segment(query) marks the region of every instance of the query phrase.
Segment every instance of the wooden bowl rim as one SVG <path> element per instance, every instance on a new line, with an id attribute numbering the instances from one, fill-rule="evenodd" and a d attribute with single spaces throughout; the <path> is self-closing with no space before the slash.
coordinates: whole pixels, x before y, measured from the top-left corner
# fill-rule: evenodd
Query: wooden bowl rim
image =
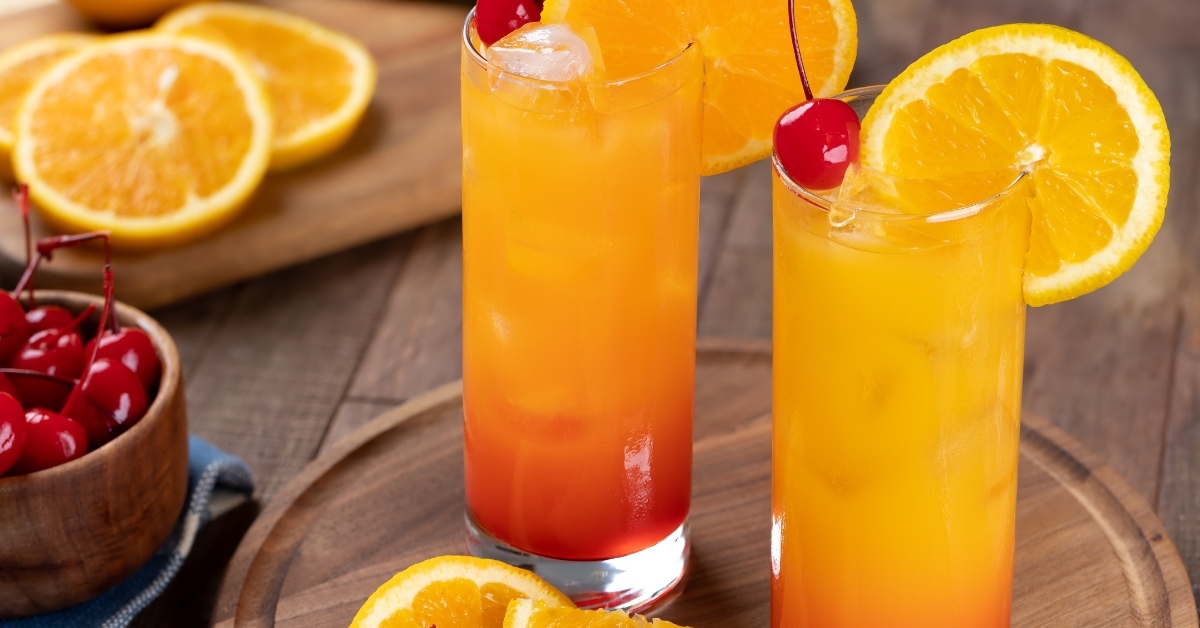
<path id="1" fill-rule="evenodd" d="M 56 483 L 65 477 L 94 470 L 104 465 L 114 456 L 137 455 L 137 445 L 151 431 L 154 424 L 167 419 L 173 398 L 179 394 L 182 380 L 179 354 L 171 336 L 153 317 L 130 305 L 114 300 L 114 311 L 123 324 L 136 326 L 149 336 L 162 364 L 158 391 L 142 419 L 127 431 L 96 449 L 91 449 L 83 456 L 51 468 L 24 475 L 0 477 L 0 498 L 11 492 L 31 490 L 30 484 Z M 98 311 L 103 305 L 103 298 L 89 293 L 59 290 L 37 290 L 36 297 L 39 303 L 59 305 L 79 314 L 88 304 L 96 304 Z"/>

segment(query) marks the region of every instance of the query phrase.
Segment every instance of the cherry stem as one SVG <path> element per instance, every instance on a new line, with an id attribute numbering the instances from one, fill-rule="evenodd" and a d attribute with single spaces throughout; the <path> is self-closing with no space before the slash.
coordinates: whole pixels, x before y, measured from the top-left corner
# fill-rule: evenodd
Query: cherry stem
<path id="1" fill-rule="evenodd" d="M 109 235 L 107 231 L 100 231 L 74 235 L 63 235 L 49 236 L 39 239 L 36 246 L 37 255 L 31 263 L 27 265 L 24 273 L 13 292 L 18 295 L 27 285 L 32 285 L 33 277 L 42 260 L 51 260 L 54 251 L 59 248 L 72 247 L 96 239 L 103 239 L 105 243 L 105 252 L 106 264 L 109 263 L 110 255 L 108 239 Z"/>
<path id="2" fill-rule="evenodd" d="M 86 242 L 98 239 L 103 239 L 105 243 L 106 259 L 106 264 L 109 263 L 109 231 L 97 231 L 72 235 L 59 235 L 43 237 L 37 241 L 37 251 L 42 254 L 49 260 L 52 256 L 52 252 L 60 248 L 73 247 Z"/>
<path id="3" fill-rule="evenodd" d="M 31 297 L 31 307 L 33 306 L 32 299 L 32 292 L 33 276 L 44 257 L 40 251 L 32 262 L 27 265 L 23 274 L 17 285 L 13 291 L 13 295 L 18 295 L 24 290 L 26 286 L 29 286 Z"/>
<path id="4" fill-rule="evenodd" d="M 66 386 L 75 386 L 79 380 L 65 378 L 33 370 L 5 367 L 0 367 L 0 374 L 11 376 L 31 377 L 53 382 Z"/>
<path id="5" fill-rule="evenodd" d="M 28 269 L 32 261 L 32 238 L 29 214 L 28 188 L 26 184 L 19 184 L 17 189 L 13 194 L 21 214 L 24 228 L 26 269 Z M 28 287 L 29 291 L 28 299 L 30 309 L 36 307 L 33 281 L 31 276 Z M 15 290 L 14 294 L 20 295 L 20 290 Z"/>
<path id="6" fill-rule="evenodd" d="M 103 278 L 104 300 L 95 341 L 91 352 L 83 369 L 83 374 L 71 390 L 63 406 L 64 409 L 71 407 L 73 401 L 81 391 L 84 382 L 91 368 L 95 362 L 101 345 L 100 339 L 103 335 L 111 314 L 113 301 L 114 287 L 109 235 L 106 231 L 72 236 L 53 236 L 39 240 L 38 247 L 39 255 L 44 252 L 48 255 L 56 248 L 64 246 L 74 246 L 91 239 L 102 238 L 104 242 L 105 262 L 102 273 Z M 113 325 L 114 331 L 119 331 L 114 316 Z"/>
<path id="7" fill-rule="evenodd" d="M 37 255 L 31 264 L 28 264 L 23 275 L 14 290 L 14 294 L 20 294 L 26 285 L 30 286 L 31 294 L 30 300 L 32 305 L 32 289 L 33 277 L 42 260 L 52 260 L 53 252 L 60 248 L 73 247 L 94 240 L 99 239 L 103 240 L 105 265 L 106 270 L 105 281 L 111 284 L 111 248 L 108 230 L 74 235 L 62 235 L 50 236 L 39 239 L 36 246 Z M 111 325 L 115 333 L 120 331 L 119 324 L 114 317 Z M 105 291 L 108 296 L 111 292 L 111 286 L 106 286 Z M 104 330 L 103 324 L 98 330 L 98 334 Z"/>
<path id="8" fill-rule="evenodd" d="M 801 51 L 798 40 L 798 35 L 795 16 L 795 0 L 788 0 L 789 21 L 790 31 L 792 41 L 797 65 L 805 94 L 807 100 L 813 100 L 813 96 L 803 63 Z"/>
<path id="9" fill-rule="evenodd" d="M 83 311 L 83 312 L 67 325 L 62 328 L 63 331 L 75 330 L 94 312 L 96 308 L 95 304 L 88 304 L 88 305 Z"/>

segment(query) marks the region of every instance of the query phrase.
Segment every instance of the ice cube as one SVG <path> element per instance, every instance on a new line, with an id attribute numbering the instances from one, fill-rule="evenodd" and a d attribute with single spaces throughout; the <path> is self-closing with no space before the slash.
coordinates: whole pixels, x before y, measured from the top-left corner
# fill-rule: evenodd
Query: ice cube
<path id="1" fill-rule="evenodd" d="M 565 24 L 529 23 L 501 39 L 487 49 L 486 56 L 490 63 L 506 72 L 524 77 L 548 81 L 562 82 L 585 78 L 592 74 L 594 65 L 593 54 L 586 40 Z"/>
<path id="2" fill-rule="evenodd" d="M 897 193 L 897 180 L 891 176 L 853 162 L 847 169 L 842 183 L 836 194 L 829 216 L 830 223 L 835 227 L 843 227 L 853 220 L 858 212 L 863 211 L 874 213 L 905 213 Z"/>

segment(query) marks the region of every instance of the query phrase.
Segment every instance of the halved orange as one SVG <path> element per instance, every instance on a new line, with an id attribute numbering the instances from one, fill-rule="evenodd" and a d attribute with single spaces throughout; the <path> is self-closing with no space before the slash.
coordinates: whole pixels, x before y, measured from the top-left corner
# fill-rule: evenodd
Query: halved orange
<path id="1" fill-rule="evenodd" d="M 572 607 L 553 606 L 530 599 L 517 599 L 509 603 L 504 619 L 502 628 L 680 628 L 678 625 L 658 618 L 648 619 L 640 615 L 629 615 L 623 611 L 583 610 Z"/>
<path id="2" fill-rule="evenodd" d="M 45 72 L 51 65 L 73 53 L 86 44 L 96 41 L 97 36 L 73 33 L 65 33 L 40 37 L 7 50 L 0 54 L 0 177 L 11 178 L 11 155 L 14 139 L 13 133 L 19 108 L 33 82 Z"/>
<path id="3" fill-rule="evenodd" d="M 333 151 L 347 140 L 366 110 L 375 88 L 376 67 L 368 51 L 356 40 L 305 19 L 276 10 L 239 3 L 212 2 L 186 6 L 163 17 L 156 26 L 157 30 L 202 38 L 232 47 L 245 57 L 264 84 L 273 104 L 276 123 L 270 170 L 284 170 L 310 162 Z"/>
<path id="4" fill-rule="evenodd" d="M 510 600 L 524 598 L 535 600 L 549 607 L 575 608 L 569 598 L 531 572 L 494 560 L 464 556 L 438 556 L 413 565 L 397 574 L 381 586 L 367 599 L 351 623 L 350 628 L 427 628 L 432 625 L 441 628 L 501 628 Z"/>
<path id="5" fill-rule="evenodd" d="M 1031 239 L 1026 259 L 1024 289 L 1026 302 L 1034 306 L 1070 299 L 1105 285 L 1130 267 L 1148 246 L 1163 220 L 1168 191 L 1170 139 L 1160 104 L 1133 67 L 1114 50 L 1082 34 L 1051 25 L 1015 24 L 979 30 L 935 50 L 914 63 L 884 89 L 862 123 L 861 161 L 870 168 L 932 187 L 959 204 L 986 199 L 1027 171 L 1033 184 Z"/>
<path id="6" fill-rule="evenodd" d="M 86 47 L 50 68 L 31 88 L 17 118 L 14 163 L 17 178 L 26 183 L 41 215 L 52 227 L 69 232 L 109 230 L 114 247 L 151 248 L 198 238 L 232 218 L 263 177 L 270 154 L 272 120 L 268 100 L 251 72 L 231 50 L 201 40 L 148 33 L 114 36 Z"/>
<path id="7" fill-rule="evenodd" d="M 792 48 L 786 3 L 717 0 L 545 0 L 541 21 L 548 23 L 565 22 L 574 26 L 591 26 L 595 31 L 610 79 L 644 73 L 670 60 L 695 41 L 705 57 L 705 76 L 702 173 L 708 175 L 726 171 L 770 155 L 773 127 L 784 111 L 805 99 Z M 857 54 L 857 22 L 851 0 L 796 0 L 798 38 L 810 84 L 816 96 L 829 96 L 844 90 Z"/>

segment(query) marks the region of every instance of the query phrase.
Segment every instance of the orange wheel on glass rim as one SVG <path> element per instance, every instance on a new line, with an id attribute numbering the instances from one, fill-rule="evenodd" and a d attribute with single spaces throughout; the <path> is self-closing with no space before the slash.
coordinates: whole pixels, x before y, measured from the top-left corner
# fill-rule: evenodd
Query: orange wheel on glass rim
<path id="1" fill-rule="evenodd" d="M 545 0 L 541 21 L 548 23 L 560 22 L 594 28 L 609 78 L 637 75 L 670 60 L 690 43 L 698 42 L 705 59 L 705 74 L 702 175 L 718 174 L 770 155 L 774 125 L 783 112 L 805 100 L 793 52 L 785 3 L 732 2 L 728 0 L 685 0 L 677 3 L 658 0 Z M 844 90 L 857 54 L 857 19 L 850 0 L 796 0 L 797 35 L 815 97 L 831 96 Z"/>
<path id="2" fill-rule="evenodd" d="M 1162 109 L 1152 92 L 1129 62 L 1104 44 L 1065 28 L 1039 24 L 1012 24 L 978 30 L 935 50 L 915 62 L 884 89 L 862 122 L 861 162 L 872 169 L 916 182 L 960 203 L 972 203 L 997 192 L 1026 171 L 1035 194 L 1030 200 L 1032 224 L 1024 278 L 1025 300 L 1032 306 L 1067 300 L 1099 288 L 1129 269 L 1147 248 L 1163 220 L 1169 184 L 1170 139 Z"/>

